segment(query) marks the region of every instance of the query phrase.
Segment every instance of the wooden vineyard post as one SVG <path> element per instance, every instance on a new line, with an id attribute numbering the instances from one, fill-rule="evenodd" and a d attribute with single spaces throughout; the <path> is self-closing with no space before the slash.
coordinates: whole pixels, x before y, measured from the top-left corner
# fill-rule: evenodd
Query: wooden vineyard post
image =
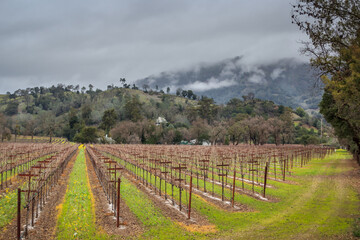
<path id="1" fill-rule="evenodd" d="M 22 189 L 18 188 L 18 198 L 17 215 L 17 239 L 20 240 L 21 238 L 21 190 Z"/>
<path id="2" fill-rule="evenodd" d="M 265 168 L 264 181 L 264 185 L 263 196 L 265 199 L 266 194 L 265 196 L 267 181 L 268 167 L 268 163 L 267 162 Z"/>
<path id="3" fill-rule="evenodd" d="M 163 171 L 160 173 L 164 174 L 164 178 L 165 190 L 165 200 L 167 200 L 167 174 L 169 173 L 168 169 L 168 165 L 166 164 L 170 164 L 173 162 L 169 161 L 162 161 L 164 162 L 160 162 L 163 166 Z M 160 190 L 161 193 L 161 188 Z M 160 186 L 161 187 L 161 183 Z"/>
<path id="4" fill-rule="evenodd" d="M 219 178 L 221 175 L 222 189 L 222 201 L 224 201 L 224 186 L 225 188 L 224 183 L 224 175 L 225 177 L 224 170 L 224 166 L 226 167 L 230 165 L 228 164 L 224 164 L 223 160 L 222 163 L 223 164 L 217 165 L 217 167 L 221 167 L 221 174 L 219 174 Z"/>
<path id="5" fill-rule="evenodd" d="M 154 186 L 153 184 L 155 193 L 156 196 L 157 191 L 156 187 L 157 183 L 156 185 L 157 181 L 157 172 L 158 168 L 157 167 L 157 163 L 159 160 L 154 159 L 150 159 L 151 165 L 152 167 L 150 168 L 153 173 L 154 177 Z M 150 182 L 151 180 L 151 174 L 150 176 Z M 160 195 L 161 197 L 161 193 L 160 191 Z"/>
<path id="6" fill-rule="evenodd" d="M 119 177 L 118 179 L 117 194 L 117 227 L 119 227 L 120 223 L 120 187 L 121 181 Z"/>
<path id="7" fill-rule="evenodd" d="M 190 181 L 190 186 L 189 195 L 189 199 L 188 214 L 188 219 L 190 219 L 191 211 L 191 204 L 192 190 L 192 176 L 191 174 Z"/>
<path id="8" fill-rule="evenodd" d="M 244 157 L 243 159 L 244 156 L 243 155 L 240 162 L 240 166 L 242 181 L 242 190 L 244 190 L 244 170 L 243 161 Z"/>
<path id="9" fill-rule="evenodd" d="M 181 181 L 185 180 L 181 178 L 181 171 L 182 169 L 186 169 L 186 167 L 182 167 L 180 163 L 178 167 L 173 167 L 173 169 L 179 170 L 179 176 L 178 174 L 179 178 L 174 180 L 179 182 L 179 203 L 180 201 L 179 205 L 179 209 L 181 212 L 182 207 L 181 202 L 182 204 L 181 197 L 182 197 L 181 192 L 182 190 L 181 185 Z"/>
<path id="10" fill-rule="evenodd" d="M 30 193 L 35 191 L 31 190 L 31 179 L 32 177 L 36 177 L 40 175 L 36 174 L 32 174 L 31 172 L 28 173 L 24 174 L 20 174 L 17 176 L 24 177 L 28 177 L 28 190 L 23 191 L 23 192 L 27 192 L 28 193 L 27 198 L 28 202 L 30 199 Z"/>
<path id="11" fill-rule="evenodd" d="M 274 159 L 274 169 L 275 181 L 276 179 L 276 159 L 277 155 L 273 155 Z"/>
<path id="12" fill-rule="evenodd" d="M 251 172 L 252 186 L 252 192 L 254 195 L 254 180 L 255 182 L 254 175 L 254 171 L 256 171 L 256 169 L 254 167 L 254 163 L 256 163 L 258 162 L 252 159 L 249 163 L 251 163 L 251 169 L 249 169 L 249 172 Z"/>
<path id="13" fill-rule="evenodd" d="M 207 164 L 209 163 L 209 160 L 201 160 L 199 161 L 203 164 L 200 169 L 202 172 L 203 170 L 203 174 L 204 188 L 204 192 L 206 192 L 206 180 L 208 168 Z"/>
<path id="14" fill-rule="evenodd" d="M 233 189 L 232 194 L 232 207 L 234 207 L 234 203 L 235 191 L 236 177 L 236 170 L 234 169 L 233 183 L 233 187 L 232 191 Z"/>
<path id="15" fill-rule="evenodd" d="M 214 161 L 212 161 L 212 194 L 214 197 Z"/>
<path id="16" fill-rule="evenodd" d="M 284 162 L 283 169 L 283 181 L 285 181 L 286 167 L 286 160 L 284 157 L 283 162 Z"/>

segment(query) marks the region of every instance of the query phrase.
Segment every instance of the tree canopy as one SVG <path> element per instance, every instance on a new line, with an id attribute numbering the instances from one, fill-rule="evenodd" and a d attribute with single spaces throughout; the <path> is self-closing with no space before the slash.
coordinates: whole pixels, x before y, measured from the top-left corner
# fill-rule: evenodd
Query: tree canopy
<path id="1" fill-rule="evenodd" d="M 297 4 L 293 4 L 293 13 L 292 18 L 294 23 L 309 36 L 310 42 L 304 42 L 303 52 L 308 54 L 312 57 L 311 62 L 313 66 L 320 70 L 321 78 L 325 85 L 323 98 L 320 104 L 320 111 L 328 122 L 332 124 L 338 137 L 343 141 L 356 156 L 359 156 L 360 146 L 360 109 L 359 105 L 360 99 L 360 4 L 358 0 L 298 0 Z"/>

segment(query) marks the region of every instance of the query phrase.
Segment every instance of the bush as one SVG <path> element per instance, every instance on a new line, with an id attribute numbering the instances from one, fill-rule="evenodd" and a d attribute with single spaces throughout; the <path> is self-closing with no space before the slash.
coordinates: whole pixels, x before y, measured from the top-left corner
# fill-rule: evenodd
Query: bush
<path id="1" fill-rule="evenodd" d="M 75 142 L 82 143 L 95 143 L 98 136 L 97 135 L 97 129 L 93 127 L 84 127 L 80 132 L 75 135 L 74 140 Z"/>
<path id="2" fill-rule="evenodd" d="M 18 103 L 14 101 L 9 103 L 8 103 L 6 108 L 5 110 L 5 114 L 9 116 L 12 116 L 18 113 L 18 109 L 19 103 Z"/>

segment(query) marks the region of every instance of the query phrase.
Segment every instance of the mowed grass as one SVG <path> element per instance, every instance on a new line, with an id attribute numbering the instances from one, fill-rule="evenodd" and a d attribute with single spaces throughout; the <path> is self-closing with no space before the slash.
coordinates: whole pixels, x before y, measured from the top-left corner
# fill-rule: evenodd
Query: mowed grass
<path id="1" fill-rule="evenodd" d="M 145 231 L 142 236 L 138 236 L 137 239 L 141 238 L 142 239 L 193 239 L 194 235 L 187 232 L 179 226 L 174 223 L 170 218 L 164 216 L 158 208 L 154 204 L 147 194 L 141 191 L 131 182 L 125 178 L 122 178 L 121 188 L 121 192 L 122 198 L 130 209 L 143 225 L 145 229 Z"/>
<path id="2" fill-rule="evenodd" d="M 351 232 L 354 225 L 354 218 L 359 215 L 359 198 L 356 191 L 347 185 L 341 178 L 331 177 L 351 169 L 344 164 L 344 158 L 351 158 L 351 156 L 343 152 L 339 152 L 323 160 L 316 159 L 304 168 L 295 170 L 295 177 L 287 178 L 298 184 L 288 184 L 272 182 L 276 189 L 268 189 L 267 193 L 279 200 L 278 202 L 267 202 L 259 201 L 247 196 L 241 195 L 236 195 L 236 201 L 243 203 L 254 209 L 254 212 L 240 213 L 226 213 L 211 206 L 197 205 L 198 201 L 194 201 L 195 207 L 210 219 L 221 230 L 219 234 L 221 238 L 236 239 L 262 239 L 266 238 L 273 239 L 296 239 L 300 238 L 307 239 L 319 239 L 339 236 Z"/>
<path id="3" fill-rule="evenodd" d="M 347 236 L 353 231 L 356 217 L 359 217 L 359 197 L 355 189 L 350 188 L 341 176 L 353 168 L 347 163 L 352 158 L 346 151 L 339 151 L 334 154 L 323 159 L 313 159 L 309 164 L 302 168 L 293 169 L 293 176 L 286 178 L 294 184 L 285 183 L 274 181 L 270 181 L 275 188 L 267 188 L 267 194 L 278 200 L 274 202 L 267 202 L 258 200 L 248 196 L 236 193 L 235 198 L 236 202 L 249 206 L 254 211 L 248 212 L 227 212 L 209 203 L 199 196 L 193 194 L 193 208 L 208 218 L 218 229 L 218 233 L 198 234 L 196 238 L 205 239 L 210 238 L 233 239 L 287 239 L 292 238 L 299 239 L 326 239 L 330 237 L 334 238 Z M 152 228 L 144 237 L 152 238 L 163 237 L 166 228 Z M 130 209 L 134 211 L 142 211 L 137 209 L 136 204 L 141 204 L 142 200 L 138 203 L 134 200 L 131 204 L 137 203 Z M 177 235 L 174 239 L 180 239 L 184 236 L 190 238 L 195 236 Z M 214 188 L 218 192 L 219 187 Z M 183 230 L 184 233 L 189 233 Z"/>
<path id="4" fill-rule="evenodd" d="M 95 210 L 92 201 L 93 198 L 88 180 L 86 163 L 85 159 L 84 148 L 80 146 L 80 150 L 75 162 L 70 176 L 68 188 L 65 197 L 64 201 L 60 209 L 61 209 L 57 224 L 57 239 L 107 239 L 107 236 L 99 232 L 97 227 L 95 224 Z"/>

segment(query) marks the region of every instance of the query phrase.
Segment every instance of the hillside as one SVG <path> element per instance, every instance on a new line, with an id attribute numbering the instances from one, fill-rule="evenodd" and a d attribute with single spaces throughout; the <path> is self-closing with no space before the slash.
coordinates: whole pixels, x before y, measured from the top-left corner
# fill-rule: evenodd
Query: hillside
<path id="1" fill-rule="evenodd" d="M 308 64 L 301 63 L 293 59 L 284 59 L 274 63 L 259 65 L 250 65 L 245 63 L 242 57 L 236 57 L 231 59 L 227 59 L 216 63 L 200 64 L 189 69 L 171 72 L 163 72 L 157 75 L 153 75 L 137 81 L 137 85 L 141 86 L 148 85 L 153 89 L 157 86 L 161 89 L 171 88 L 173 92 L 179 88 L 186 90 L 192 90 L 198 95 L 203 95 L 214 98 L 215 101 L 220 104 L 226 103 L 233 98 L 239 98 L 250 93 L 254 93 L 256 98 L 273 101 L 277 104 L 295 108 L 300 106 L 305 109 L 317 109 L 321 98 L 322 92 L 314 88 L 314 77 Z"/>
<path id="2" fill-rule="evenodd" d="M 182 140 L 196 139 L 200 142 L 207 141 L 222 144 L 249 142 L 256 144 L 275 143 L 300 143 L 305 144 L 327 142 L 329 139 L 320 139 L 320 115 L 309 116 L 302 108 L 293 109 L 276 104 L 272 101 L 256 99 L 252 94 L 243 96 L 243 100 L 236 98 L 231 99 L 226 105 L 216 105 L 213 99 L 205 97 L 195 97 L 188 92 L 187 98 L 170 94 L 166 94 L 162 91 L 140 91 L 133 84 L 133 90 L 125 83 L 122 87 L 110 86 L 107 91 L 95 90 L 91 84 L 88 90 L 84 87 L 79 91 L 77 87 L 62 85 L 18 90 L 3 96 L 0 102 L 0 120 L 2 124 L 0 131 L 3 140 L 11 138 L 11 134 L 32 136 L 32 135 L 64 137 L 71 141 L 88 142 L 94 142 L 97 137 L 107 141 L 106 135 L 111 135 L 116 142 L 129 143 L 178 143 Z M 330 128 L 324 123 L 323 128 L 324 136 L 329 136 Z"/>

